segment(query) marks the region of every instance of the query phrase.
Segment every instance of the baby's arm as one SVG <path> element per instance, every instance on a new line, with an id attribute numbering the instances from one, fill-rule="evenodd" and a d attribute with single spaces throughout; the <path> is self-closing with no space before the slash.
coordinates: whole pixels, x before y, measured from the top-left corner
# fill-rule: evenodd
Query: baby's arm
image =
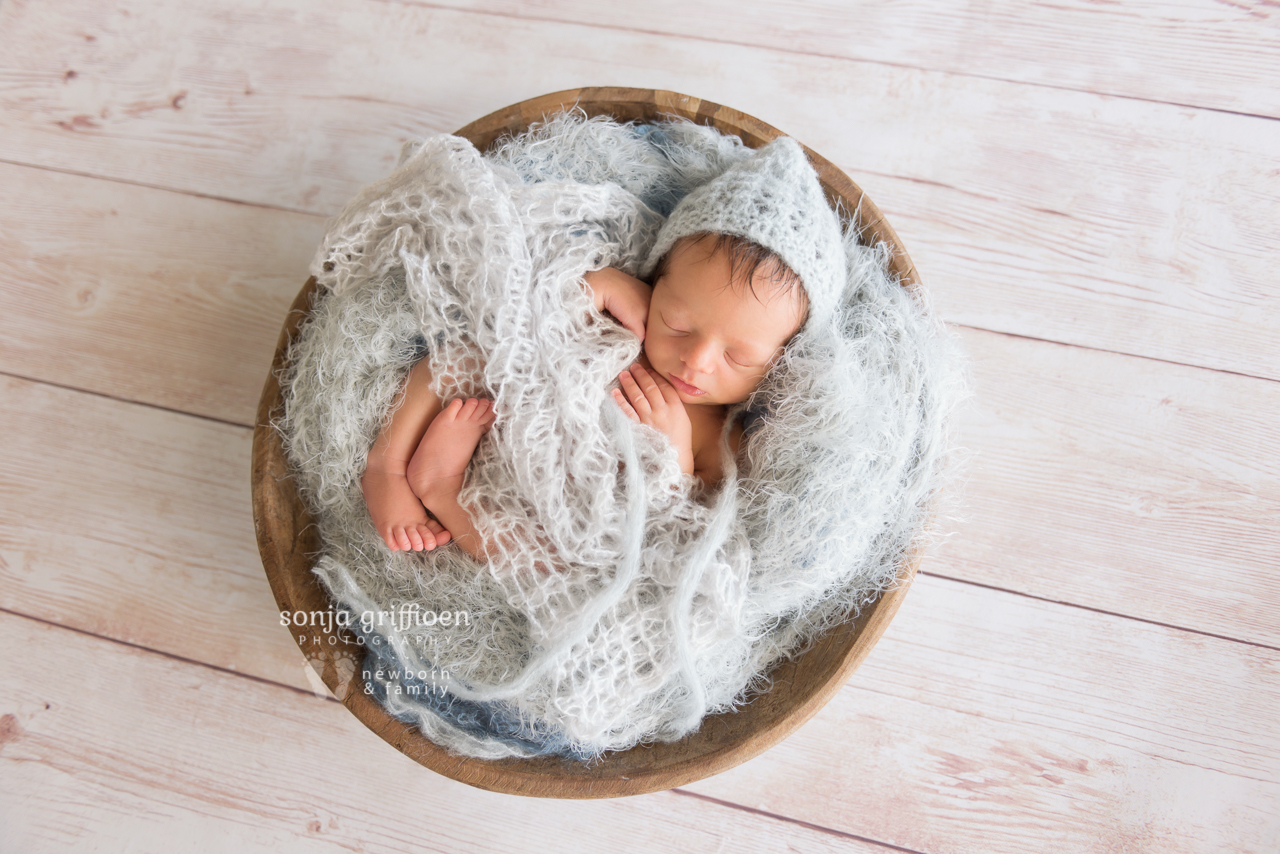
<path id="1" fill-rule="evenodd" d="M 623 326 L 644 340 L 652 289 L 642 281 L 611 266 L 585 274 L 584 280 L 593 296 L 595 308 L 599 311 L 608 311 Z"/>

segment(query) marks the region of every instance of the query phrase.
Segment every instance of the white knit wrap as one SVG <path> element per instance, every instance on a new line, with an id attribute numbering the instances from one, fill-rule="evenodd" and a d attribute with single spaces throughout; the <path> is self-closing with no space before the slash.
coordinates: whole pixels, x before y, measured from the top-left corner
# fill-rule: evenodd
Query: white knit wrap
<path id="1" fill-rule="evenodd" d="M 663 217 L 680 198 L 751 156 L 736 139 L 684 121 L 637 127 L 569 114 L 553 119 L 483 157 L 458 137 L 436 137 L 407 150 L 394 174 L 362 191 L 331 224 L 311 270 L 321 285 L 313 313 L 290 353 L 281 430 L 302 493 L 317 516 L 325 547 L 315 569 L 337 602 L 357 613 L 414 607 L 416 613 L 467 612 L 470 625 L 374 625 L 410 667 L 442 668 L 459 698 L 504 701 L 535 728 L 555 731 L 586 754 L 683 737 L 707 714 L 741 703 L 773 664 L 869 602 L 893 581 L 898 563 L 921 533 L 945 448 L 944 421 L 960 387 L 954 348 L 941 327 L 886 273 L 887 249 L 860 245 L 851 228 L 842 241 L 845 277 L 833 323 L 798 333 L 748 404 L 734 406 L 720 442 L 726 473 L 720 489 L 699 495 L 664 434 L 625 418 L 608 391 L 641 350 L 636 337 L 594 309 L 580 277 L 605 264 L 636 273 L 651 251 Z M 452 545 L 424 553 L 388 552 L 369 520 L 359 487 L 365 456 L 411 366 L 425 350 L 440 397 L 485 396 L 495 400 L 496 422 L 477 447 L 459 500 L 498 553 L 485 566 Z M 522 748 L 461 732 L 411 701 L 393 696 L 387 708 L 416 718 L 427 736 L 456 751 L 486 758 L 522 753 Z M 728 424 L 751 405 L 741 472 L 727 449 Z"/>

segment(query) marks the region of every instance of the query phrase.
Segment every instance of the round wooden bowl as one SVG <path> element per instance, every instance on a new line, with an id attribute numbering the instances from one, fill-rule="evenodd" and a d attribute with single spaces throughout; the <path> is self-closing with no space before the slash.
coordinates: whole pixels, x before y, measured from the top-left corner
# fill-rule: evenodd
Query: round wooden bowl
<path id="1" fill-rule="evenodd" d="M 362 723 L 412 759 L 441 774 L 482 789 L 537 797 L 596 798 L 641 794 L 683 785 L 718 773 L 754 757 L 785 738 L 809 719 L 840 689 L 885 630 L 899 606 L 914 575 L 918 557 L 901 565 L 898 584 L 855 619 L 826 635 L 794 660 L 782 663 L 771 674 L 773 687 L 738 711 L 707 717 L 698 731 L 678 742 L 637 747 L 608 755 L 592 765 L 556 758 L 482 760 L 454 755 L 426 739 L 417 729 L 394 718 L 363 691 L 359 677 L 351 678 L 351 664 L 363 660 L 363 649 L 343 630 L 326 631 L 314 625 L 294 634 L 300 647 L 330 689 Z M 315 283 L 310 279 L 297 296 L 285 321 L 258 408 L 253 443 L 252 488 L 256 534 L 265 570 L 281 611 L 328 612 L 332 604 L 310 569 L 320 548 L 318 532 L 291 479 L 279 435 L 269 424 L 283 402 L 277 377 L 284 364 L 287 346 L 308 313 Z M 504 134 L 518 134 L 543 117 L 577 106 L 591 116 L 606 114 L 621 120 L 653 121 L 667 115 L 681 116 L 739 136 L 747 146 L 758 148 L 781 134 L 777 129 L 733 109 L 670 91 L 608 87 L 567 90 L 519 102 L 471 123 L 456 132 L 482 151 Z M 856 184 L 827 160 L 805 148 L 830 200 L 855 213 L 869 241 L 886 241 L 894 251 L 891 268 L 906 287 L 917 287 L 915 270 L 892 228 Z"/>

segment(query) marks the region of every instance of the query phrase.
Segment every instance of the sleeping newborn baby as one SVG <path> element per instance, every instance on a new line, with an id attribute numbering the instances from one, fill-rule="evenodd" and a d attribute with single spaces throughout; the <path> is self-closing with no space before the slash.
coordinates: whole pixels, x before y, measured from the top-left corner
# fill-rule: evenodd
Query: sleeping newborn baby
<path id="1" fill-rule="evenodd" d="M 653 286 L 612 267 L 585 276 L 597 310 L 607 311 L 642 339 L 645 349 L 635 364 L 619 375 L 620 387 L 612 393 L 627 415 L 666 434 L 679 454 L 681 469 L 711 487 L 721 480 L 720 438 L 728 405 L 746 400 L 806 317 L 807 299 L 796 275 L 770 251 L 736 236 L 703 234 L 682 238 L 659 264 Z M 456 503 L 467 463 L 494 418 L 488 399 L 455 399 L 445 406 L 430 388 L 431 376 L 424 359 L 412 369 L 399 407 L 372 447 L 361 485 L 374 525 L 391 550 L 429 550 L 452 539 L 475 558 L 485 559 L 467 513 Z M 735 423 L 730 432 L 730 449 L 736 454 L 743 428 Z"/>
<path id="2" fill-rule="evenodd" d="M 688 195 L 672 212 L 645 264 L 653 286 L 620 270 L 605 267 L 584 276 L 597 311 L 606 311 L 644 342 L 639 360 L 620 375 L 612 396 L 627 416 L 664 433 L 676 449 L 682 471 L 712 488 L 722 480 L 721 439 L 729 406 L 747 400 L 794 335 L 807 323 L 829 319 L 839 296 L 844 270 L 840 227 L 799 144 L 783 136 Z M 373 524 L 391 551 L 429 550 L 453 540 L 477 560 L 486 560 L 485 546 L 457 499 L 468 462 L 495 416 L 488 400 L 473 398 L 445 403 L 431 390 L 431 375 L 424 359 L 414 366 L 391 419 L 370 448 L 361 486 Z M 729 427 L 728 446 L 736 456 L 744 430 L 737 422 Z"/>
<path id="3" fill-rule="evenodd" d="M 481 153 L 467 140 L 442 135 L 408 148 L 394 173 L 363 190 L 329 226 L 312 264 L 317 296 L 288 353 L 279 428 L 293 476 L 323 543 L 311 569 L 337 608 L 356 614 L 395 613 L 396 620 L 354 621 L 372 657 L 364 684 L 388 711 L 446 750 L 473 757 L 560 756 L 589 760 L 642 743 L 673 742 L 696 730 L 707 715 L 737 708 L 769 681 L 769 669 L 866 607 L 907 569 L 936 491 L 956 379 L 946 333 L 886 269 L 887 246 L 859 244 L 853 222 L 844 231 L 800 145 L 783 137 L 754 152 L 711 129 L 676 121 L 634 127 L 573 112 Z M 422 673 L 449 673 L 444 693 L 424 685 Z M 447 611 L 470 615 L 462 622 L 423 619 Z"/>

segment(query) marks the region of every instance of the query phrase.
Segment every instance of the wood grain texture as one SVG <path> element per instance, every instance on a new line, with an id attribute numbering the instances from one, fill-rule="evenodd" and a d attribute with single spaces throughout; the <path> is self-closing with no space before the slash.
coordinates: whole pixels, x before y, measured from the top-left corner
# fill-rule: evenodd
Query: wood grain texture
<path id="1" fill-rule="evenodd" d="M 972 358 L 976 399 L 957 438 L 972 454 L 965 521 L 950 526 L 960 534 L 943 552 L 943 574 L 1273 646 L 1277 643 L 1276 453 L 1280 407 L 1273 382 L 969 331 L 963 341 Z M 322 226 L 317 218 L 34 169 L 0 165 L 10 203 L 0 215 L 0 371 L 250 425 L 284 310 L 298 289 L 293 267 L 305 265 Z M 76 199 L 76 204 L 50 213 L 40 200 L 55 195 Z"/>
<path id="2" fill-rule="evenodd" d="M 605 854 L 639 851 L 779 851 L 791 846 L 803 851 L 887 854 L 890 849 L 843 835 L 674 793 L 592 804 L 508 798 L 476 790 L 434 775 L 383 746 L 336 703 L 1 613 L 0 624 L 13 652 L 0 661 L 0 845 L 6 851 L 99 850 L 293 852 L 557 852 L 582 849 Z"/>
<path id="3" fill-rule="evenodd" d="M 0 369 L 97 394 L 8 381 L 0 387 L 7 458 L 0 469 L 0 607 L 72 626 L 72 632 L 0 614 L 13 653 L 0 662 L 0 850 L 185 850 L 205 845 L 248 850 L 881 850 L 844 833 L 919 852 L 1274 851 L 1280 848 L 1276 652 L 948 581 L 930 571 L 1264 644 L 1274 637 L 1275 387 L 1223 371 L 1276 378 L 1277 123 L 1177 105 L 1276 115 L 1275 11 L 1264 2 L 1063 3 L 1035 6 L 859 2 L 855 24 L 829 0 L 769 7 L 701 0 L 625 33 L 633 8 L 600 3 L 561 23 L 355 0 L 86 3 L 8 1 L 0 13 L 0 223 Z M 458 127 L 503 103 L 594 81 L 673 89 L 740 107 L 788 130 L 847 170 L 881 205 L 910 247 L 937 306 L 952 323 L 1115 351 L 1103 354 L 967 331 L 979 397 L 960 427 L 972 457 L 961 534 L 928 559 L 905 608 L 849 686 L 777 749 L 692 789 L 725 808 L 668 793 L 592 804 L 504 798 L 439 779 L 384 746 L 334 703 L 176 658 L 303 688 L 311 685 L 255 564 L 246 503 L 249 430 L 99 397 L 109 394 L 249 425 L 279 325 L 328 214 L 391 167 L 403 139 Z M 515 14 L 554 19 L 569 0 L 538 0 Z M 1220 369 L 1205 373 L 1114 355 L 1130 353 Z M 96 641 L 94 632 L 161 652 Z M 381 792 L 365 782 L 392 771 Z"/>
<path id="4" fill-rule="evenodd" d="M 932 0 L 849 2 L 842 0 L 810 0 L 785 4 L 720 0 L 694 4 L 669 0 L 640 4 L 591 2 L 587 0 L 541 0 L 535 4 L 515 0 L 397 0 L 401 2 L 560 23 L 582 24 L 783 50 L 800 54 L 836 57 L 1280 118 L 1280 23 L 1274 4 L 1265 0 L 1225 3 L 1203 0 L 1109 4 L 1075 0 L 1049 4 Z"/>
<path id="5" fill-rule="evenodd" d="M 1280 653 L 921 576 L 888 632 L 843 693 L 780 749 L 710 780 L 691 785 L 689 790 L 867 836 L 911 850 L 950 854 L 1021 854 L 1025 852 L 1273 852 L 1280 835 Z"/>
<path id="6" fill-rule="evenodd" d="M 0 214 L 0 371 L 245 424 L 251 423 L 260 383 L 269 366 L 280 321 L 323 231 L 320 218 L 0 163 L 5 202 Z"/>
<path id="7" fill-rule="evenodd" d="M 249 480 L 250 430 L 8 377 L 0 377 L 0 431 L 8 451 L 0 460 L 0 607 L 87 632 L 305 689 L 309 687 L 303 659 L 280 622 L 254 543 Z"/>
<path id="8" fill-rule="evenodd" d="M 954 438 L 968 458 L 956 502 L 965 518 L 952 522 L 958 535 L 938 550 L 936 571 L 949 576 L 1280 648 L 1280 455 L 1280 383 L 983 332 L 967 331 L 962 340 L 972 359 L 973 399 L 958 421 Z"/>
<path id="9" fill-rule="evenodd" d="M 843 831 L 924 851 L 1019 851 L 1046 836 L 1067 835 L 1063 850 L 1097 850 L 1130 838 L 1149 822 L 1170 850 L 1268 850 L 1244 844 L 1275 831 L 1279 736 L 1275 714 L 1280 666 L 1275 652 L 921 576 L 900 615 L 847 689 L 795 735 L 721 784 L 694 789 L 718 798 L 829 826 L 839 814 Z M 34 555 L 5 568 L 3 607 L 242 673 L 304 686 L 293 641 L 277 624 L 263 582 L 217 565 L 252 561 L 246 508 L 247 430 L 10 379 L 2 395 L 15 414 L 3 434 L 20 438 L 4 481 L 5 551 Z M 67 513 L 97 520 L 96 534 L 124 529 L 112 545 L 78 532 L 73 540 L 55 523 Z M 222 555 L 187 568 L 167 551 L 169 541 L 182 553 Z M 104 426 L 101 446 L 73 426 L 79 419 Z M 84 495 L 40 485 L 38 474 L 74 484 Z M 110 696 L 133 689 L 89 685 L 83 697 Z M 397 757 L 377 742 L 360 748 L 380 762 Z M 52 668 L 30 685 L 58 681 Z M 1192 804 L 1191 812 L 1177 813 L 1165 804 Z"/>
<path id="10" fill-rule="evenodd" d="M 1040 850 L 1046 839 L 1060 852 L 1143 849 L 1171 852 L 1269 852 L 1280 830 L 1280 731 L 1273 711 L 1280 699 L 1280 657 L 1274 652 L 927 577 L 919 578 L 899 617 L 849 686 L 807 725 L 775 750 L 689 790 L 731 804 L 920 852 L 991 854 Z M 424 844 L 419 816 L 430 816 L 445 840 L 429 850 L 460 850 L 471 832 L 478 850 L 494 850 L 529 832 L 529 846 L 575 844 L 565 829 L 575 816 L 601 837 L 591 850 L 671 850 L 669 840 L 692 822 L 740 840 L 740 850 L 777 850 L 773 835 L 757 849 L 745 840 L 755 815 L 661 818 L 669 801 L 633 822 L 611 804 L 646 804 L 659 794 L 591 805 L 503 798 L 444 780 L 414 765 L 371 736 L 335 703 L 8 615 L 0 618 L 15 653 L 0 663 L 0 804 L 34 793 L 43 794 L 3 829 L 43 839 L 73 830 L 106 841 L 203 831 L 235 840 L 240 829 L 283 844 L 295 835 L 361 839 L 383 851 Z M 813 841 L 789 825 L 782 837 L 809 851 Z M 690 845 L 715 847 L 696 833 Z"/>
<path id="11" fill-rule="evenodd" d="M 213 11 L 157 3 L 142 17 L 84 1 L 56 6 L 10 4 L 0 9 L 0 55 L 9 57 L 0 85 L 0 158 L 268 205 L 331 215 L 363 184 L 389 172 L 402 141 L 426 133 L 450 131 L 506 103 L 594 81 L 676 90 L 743 109 L 792 134 L 850 174 L 882 206 L 911 248 L 943 316 L 963 325 L 1280 379 L 1280 313 L 1271 299 L 1279 251 L 1272 237 L 1280 192 L 1280 124 L 1260 118 L 858 61 L 662 35 L 374 2 L 258 5 L 230 0 Z"/>

